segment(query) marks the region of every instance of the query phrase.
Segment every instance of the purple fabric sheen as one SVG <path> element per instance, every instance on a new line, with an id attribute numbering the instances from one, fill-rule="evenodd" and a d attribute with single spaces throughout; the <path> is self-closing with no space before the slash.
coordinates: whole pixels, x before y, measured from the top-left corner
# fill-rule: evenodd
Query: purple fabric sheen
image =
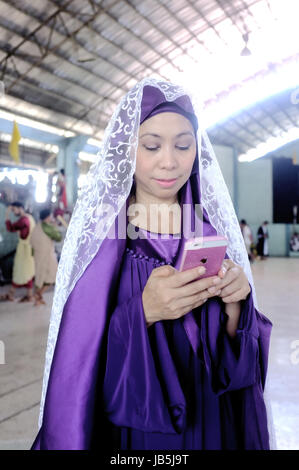
<path id="1" fill-rule="evenodd" d="M 120 334 L 123 327 L 127 332 L 120 343 L 127 362 L 120 376 L 106 374 L 106 384 L 117 384 L 125 390 L 126 379 L 135 380 L 134 390 L 139 393 L 139 411 L 145 416 L 148 429 L 156 429 L 157 424 L 162 420 L 162 432 L 150 434 L 136 429 L 130 444 L 123 444 L 123 448 L 160 448 L 178 449 L 195 448 L 236 448 L 235 431 L 233 424 L 233 405 L 229 390 L 238 390 L 242 407 L 240 429 L 245 435 L 240 448 L 267 448 L 267 424 L 265 420 L 262 390 L 266 373 L 270 331 L 270 322 L 254 309 L 251 295 L 244 303 L 236 343 L 241 349 L 236 353 L 230 349 L 230 341 L 221 333 L 225 317 L 217 301 L 208 301 L 201 311 L 201 317 L 195 312 L 188 313 L 181 322 L 173 321 L 175 349 L 170 353 L 164 322 L 157 322 L 149 329 L 150 347 L 146 336 L 145 321 L 140 298 L 141 290 L 136 285 L 132 272 L 125 271 L 126 265 L 126 240 L 106 238 L 97 254 L 76 284 L 65 305 L 49 378 L 42 426 L 31 449 L 89 449 L 94 436 L 94 426 L 105 421 L 105 413 L 99 411 L 98 403 L 102 398 L 107 348 L 106 339 L 109 331 L 111 347 L 116 339 L 111 333 Z M 113 400 L 118 390 L 111 385 L 105 391 L 105 406 L 115 420 L 131 423 L 134 415 L 134 426 L 143 425 L 128 393 L 122 395 L 123 401 Z M 200 204 L 200 189 L 198 168 L 195 164 L 189 179 L 179 193 L 181 204 L 190 203 L 193 209 L 191 218 L 194 224 L 195 215 L 194 204 Z M 197 409 L 194 419 L 201 424 L 191 429 L 187 426 L 185 432 L 181 432 L 185 425 L 186 411 L 184 400 L 186 382 L 194 381 Z M 168 258 L 173 266 L 178 267 L 183 252 L 184 238 L 168 244 Z M 147 102 L 145 89 L 142 111 L 143 115 L 161 103 L 161 93 L 155 89 L 150 93 L 152 101 Z M 182 374 L 188 373 L 182 382 L 175 373 L 179 366 L 173 355 L 177 349 L 180 356 Z M 216 234 L 204 212 L 203 235 Z M 191 112 L 187 98 L 183 97 L 175 102 Z M 123 283 L 122 293 L 131 289 L 129 299 L 121 298 L 120 279 Z M 153 244 L 160 247 L 160 240 L 144 240 L 143 246 Z M 205 367 L 199 372 L 197 359 L 200 354 Z M 148 367 L 141 372 L 134 366 L 141 363 Z M 225 443 L 221 441 L 220 431 L 226 428 Z M 144 284 L 149 276 L 149 271 L 142 276 Z M 125 407 L 124 403 L 128 398 L 131 408 Z M 108 362 L 117 359 L 109 355 Z M 203 388 L 202 393 L 196 391 L 199 386 Z M 194 368 L 189 372 L 190 360 Z M 237 374 L 243 368 L 248 372 Z M 128 432 L 121 428 L 122 436 Z M 204 420 L 208 410 L 209 420 Z M 112 401 L 109 403 L 109 388 Z M 219 412 L 223 417 L 219 423 Z M 143 248 L 139 243 L 140 255 Z M 145 398 L 146 407 L 141 404 Z M 252 383 L 260 375 L 260 380 Z M 136 331 L 131 330 L 133 323 Z M 254 363 L 258 359 L 259 367 Z M 142 389 L 146 395 L 140 395 Z"/>
<path id="2" fill-rule="evenodd" d="M 151 272 L 157 265 L 157 258 L 161 258 L 158 265 L 165 264 L 169 258 L 162 257 L 167 244 L 174 254 L 179 242 L 175 239 L 160 240 L 134 240 L 129 243 L 123 265 L 118 294 L 118 306 L 111 317 L 108 335 L 108 358 L 104 383 L 104 403 L 109 419 L 121 433 L 121 447 L 115 442 L 115 448 L 128 449 L 220 449 L 227 448 L 268 449 L 267 417 L 262 395 L 261 362 L 267 367 L 267 358 L 259 344 L 260 337 L 269 337 L 271 324 L 255 310 L 251 293 L 243 304 L 236 338 L 231 341 L 225 330 L 225 316 L 220 299 L 210 299 L 204 307 L 192 312 L 199 325 L 199 351 L 195 355 L 188 340 L 182 321 L 168 322 L 158 322 L 151 326 L 147 336 L 144 314 L 140 295 Z M 184 383 L 191 384 L 191 394 L 185 396 Z M 175 351 L 171 351 L 171 341 L 175 341 Z M 196 397 L 195 405 L 189 400 L 192 395 Z M 179 336 L 171 331 L 179 331 Z M 194 368 L 189 369 L 194 360 Z M 155 393 L 156 384 L 160 384 Z"/>
<path id="3" fill-rule="evenodd" d="M 163 103 L 152 110 L 149 115 L 147 115 L 143 121 L 142 120 L 141 124 L 148 119 L 158 114 L 166 112 L 172 113 L 176 113 L 181 115 L 190 121 L 194 129 L 195 133 L 196 133 L 198 128 L 198 124 L 196 119 L 194 115 L 185 111 L 182 107 L 178 106 L 176 103 L 168 102 L 167 103 Z"/>
<path id="4" fill-rule="evenodd" d="M 102 300 L 108 298 L 103 286 L 99 293 L 99 281 L 115 283 L 110 292 L 112 296 L 119 292 L 116 283 L 117 275 L 110 258 L 121 259 L 122 250 L 114 249 L 119 245 L 111 240 L 105 240 L 105 250 L 98 254 L 77 284 L 66 306 L 61 327 L 56 350 L 48 388 L 43 426 L 34 444 L 32 449 L 88 449 L 90 445 L 98 367 L 101 336 L 103 329 L 99 328 L 100 313 L 110 303 Z M 160 383 L 174 394 L 168 398 L 168 404 L 162 400 L 158 384 L 153 378 L 153 368 L 146 367 L 144 381 L 146 393 L 140 395 L 147 398 L 147 404 L 154 404 L 150 393 L 154 391 L 154 398 L 159 410 L 143 408 L 145 414 L 149 410 L 147 417 L 153 417 L 153 421 L 147 421 L 148 429 L 155 429 L 158 418 L 163 418 L 159 436 L 160 448 L 193 448 L 191 443 L 185 444 L 192 447 L 184 447 L 173 432 L 182 432 L 186 418 L 184 406 L 181 399 L 181 391 L 175 374 L 165 375 L 171 357 L 163 356 L 163 352 L 158 356 L 164 372 Z M 136 394 L 142 388 L 139 381 L 140 367 L 133 361 L 142 353 L 144 365 L 151 355 L 148 348 L 141 350 L 135 346 L 145 339 L 145 322 L 140 301 L 136 304 L 131 301 L 130 310 L 123 305 L 116 308 L 110 320 L 110 333 L 117 330 L 114 322 L 118 322 L 118 333 L 130 348 L 130 360 L 120 376 L 115 372 L 113 381 L 121 386 L 121 379 L 128 377 L 137 382 L 132 399 L 136 400 Z M 257 425 L 260 430 L 259 437 L 248 439 L 250 449 L 267 448 L 267 427 L 262 396 L 257 384 L 252 391 L 245 391 L 244 395 L 249 402 L 245 405 L 242 415 L 244 429 L 249 436 L 254 436 Z M 217 376 L 217 339 L 219 332 L 219 306 L 210 300 L 202 314 L 201 326 L 208 325 L 200 334 L 201 341 L 208 351 L 205 358 L 206 370 L 212 384 Z M 140 423 L 134 413 L 134 402 L 129 407 L 120 401 L 115 401 L 107 407 L 118 421 L 130 425 L 134 416 L 133 428 L 138 429 Z M 168 351 L 162 322 L 158 322 L 152 327 L 157 338 L 156 344 L 159 351 Z M 124 281 L 123 291 L 127 292 L 130 285 L 137 291 L 129 293 L 138 297 L 138 288 L 135 274 L 123 271 Z M 246 349 L 239 366 L 241 370 L 256 358 L 256 350 L 251 357 Z M 246 302 L 242 318 L 244 329 L 248 312 L 254 313 L 251 296 Z M 219 369 L 218 385 L 213 385 L 217 392 L 225 391 L 226 385 Z M 109 260 L 110 271 L 105 279 L 101 277 L 103 259 Z M 269 322 L 264 318 L 261 338 L 269 338 Z M 127 324 L 129 317 L 134 319 L 134 334 L 128 337 L 122 334 L 122 330 L 132 330 L 132 323 Z M 263 365 L 266 372 L 267 356 L 267 346 L 264 347 L 264 357 L 260 356 L 259 360 Z M 139 430 L 134 433 L 137 447 L 148 448 L 148 444 L 141 446 Z M 241 388 L 249 383 L 248 377 L 244 384 L 242 374 L 239 382 L 235 381 L 234 386 Z M 252 409 L 260 408 L 256 423 L 251 420 Z M 211 395 L 204 406 L 213 408 L 211 400 Z M 203 448 L 210 448 L 211 442 L 215 442 L 215 436 L 212 441 L 208 440 Z M 81 335 L 85 332 L 82 344 L 76 340 Z M 149 241 L 155 247 L 160 244 L 157 240 Z M 205 222 L 205 233 L 211 230 L 210 226 Z M 229 370 L 234 370 L 234 364 L 224 366 Z M 121 357 L 117 346 L 114 357 Z M 110 396 L 117 392 L 116 388 L 112 386 Z M 194 318 L 193 314 L 188 314 L 192 325 Z M 182 241 L 175 240 L 176 250 Z M 161 441 L 161 435 L 164 431 L 166 441 Z M 169 434 L 174 435 L 174 441 L 169 441 Z M 228 419 L 218 425 L 227 426 Z M 209 433 L 209 425 L 205 422 L 206 432 Z M 173 430 L 166 434 L 172 422 Z M 251 327 L 255 323 L 250 320 L 247 326 Z M 143 280 L 147 280 L 149 273 L 145 273 Z M 128 399 L 128 394 L 123 394 L 123 400 Z M 141 240 L 137 240 L 137 245 L 141 248 Z M 196 336 L 200 332 L 196 323 Z M 184 438 L 188 442 L 188 429 Z M 125 298 L 117 300 L 124 304 Z M 101 300 L 95 310 L 97 299 Z M 106 392 L 106 400 L 109 395 L 107 387 Z M 89 321 L 85 322 L 87 312 Z M 108 353 L 108 359 L 114 356 Z M 225 352 L 231 357 L 231 352 Z M 150 440 L 153 446 L 156 442 Z M 224 369 L 222 375 L 226 376 Z"/>
<path id="5" fill-rule="evenodd" d="M 45 403 L 44 411 L 43 424 L 31 449 L 72 450 L 80 450 L 89 448 L 91 438 L 95 401 L 96 385 L 100 359 L 107 352 L 103 350 L 104 340 L 104 333 L 117 286 L 119 266 L 118 262 L 122 257 L 126 240 L 110 240 L 106 238 L 97 254 L 75 286 L 65 306 L 61 322 L 51 369 Z M 103 275 L 103 259 L 108 261 L 105 265 L 105 275 Z M 109 262 L 112 258 L 116 262 Z"/>
<path id="6" fill-rule="evenodd" d="M 165 380 L 168 387 L 168 407 L 164 402 L 163 392 L 155 370 L 155 364 L 151 351 L 141 298 L 142 294 L 140 292 L 118 307 L 114 312 L 111 319 L 107 353 L 106 374 L 104 385 L 103 401 L 106 405 L 105 410 L 111 422 L 118 426 L 124 425 L 132 428 L 136 428 L 145 432 L 156 432 L 173 433 L 182 431 L 184 424 L 184 417 L 186 404 L 184 396 L 180 388 L 174 366 L 168 348 L 164 346 L 162 353 L 164 373 L 168 376 Z"/>
<path id="7" fill-rule="evenodd" d="M 234 349 L 229 346 L 232 342 L 228 335 L 223 335 L 222 344 L 218 343 L 221 326 L 221 311 L 224 307 L 217 301 L 210 298 L 208 306 L 203 305 L 201 315 L 201 341 L 203 348 L 203 355 L 206 369 L 210 378 L 214 393 L 219 394 L 240 388 L 240 383 L 243 387 L 247 387 L 257 382 L 258 352 L 258 338 L 259 334 L 257 324 L 255 311 L 251 294 L 248 299 L 243 305 L 243 310 L 246 309 L 246 316 L 243 311 L 241 318 L 246 320 L 243 325 L 243 329 L 237 328 L 237 336 L 234 340 Z M 210 313 L 211 309 L 213 312 L 212 316 Z M 249 357 L 253 361 L 248 361 Z"/>
<path id="8" fill-rule="evenodd" d="M 141 107 L 141 112 L 140 121 L 141 125 L 146 119 L 162 112 L 177 112 L 181 114 L 185 117 L 190 120 L 196 132 L 198 128 L 198 123 L 190 100 L 188 96 L 182 96 L 174 101 L 166 101 L 163 93 L 159 89 L 149 86 L 145 86 L 143 92 Z"/>

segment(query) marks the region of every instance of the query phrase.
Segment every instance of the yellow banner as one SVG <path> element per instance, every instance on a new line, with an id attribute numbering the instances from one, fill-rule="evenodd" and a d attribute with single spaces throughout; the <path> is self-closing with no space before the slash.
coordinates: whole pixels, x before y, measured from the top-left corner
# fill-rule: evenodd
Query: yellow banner
<path id="1" fill-rule="evenodd" d="M 18 163 L 20 162 L 19 153 L 19 142 L 21 138 L 21 137 L 18 126 L 16 121 L 14 121 L 13 129 L 12 133 L 12 137 L 11 141 L 9 145 L 9 152 L 12 158 Z"/>

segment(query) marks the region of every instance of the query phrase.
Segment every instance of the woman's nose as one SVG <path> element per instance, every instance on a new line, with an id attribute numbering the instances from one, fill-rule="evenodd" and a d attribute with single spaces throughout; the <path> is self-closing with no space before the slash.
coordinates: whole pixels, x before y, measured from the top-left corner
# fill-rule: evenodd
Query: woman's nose
<path id="1" fill-rule="evenodd" d="M 170 169 L 170 170 L 176 168 L 178 164 L 178 163 L 174 155 L 174 153 L 172 149 L 168 147 L 164 147 L 166 148 L 162 149 L 161 156 L 159 163 L 159 165 L 161 168 Z"/>

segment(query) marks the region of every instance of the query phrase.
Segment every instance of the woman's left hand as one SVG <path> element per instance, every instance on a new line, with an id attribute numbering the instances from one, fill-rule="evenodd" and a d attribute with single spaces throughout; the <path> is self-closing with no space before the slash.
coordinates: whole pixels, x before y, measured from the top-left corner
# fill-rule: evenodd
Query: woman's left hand
<path id="1" fill-rule="evenodd" d="M 207 290 L 212 293 L 210 289 L 215 289 L 214 292 L 221 290 L 220 294 L 218 295 L 222 300 L 225 304 L 238 302 L 245 299 L 250 292 L 250 286 L 246 276 L 241 266 L 237 265 L 233 261 L 229 259 L 225 259 L 222 264 L 222 266 L 218 273 L 218 277 L 222 280 L 218 283 L 216 288 L 213 287 Z"/>

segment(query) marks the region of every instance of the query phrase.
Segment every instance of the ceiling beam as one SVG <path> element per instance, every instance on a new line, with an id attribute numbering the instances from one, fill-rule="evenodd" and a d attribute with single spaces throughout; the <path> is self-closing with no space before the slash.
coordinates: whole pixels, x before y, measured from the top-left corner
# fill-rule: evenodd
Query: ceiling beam
<path id="1" fill-rule="evenodd" d="M 272 98 L 272 102 L 274 102 L 278 110 L 284 114 L 289 122 L 295 127 L 298 127 L 298 123 L 294 121 L 294 120 L 289 114 L 287 110 L 287 109 L 280 105 L 279 101 L 274 95 Z"/>
<path id="2" fill-rule="evenodd" d="M 20 81 L 24 77 L 34 68 L 41 65 L 42 62 L 47 55 L 51 53 L 54 54 L 65 41 L 65 36 L 63 36 L 62 40 L 58 42 L 55 46 L 48 48 L 35 63 L 31 64 L 31 67 L 14 82 L 11 87 Z M 41 25 L 28 35 L 22 39 L 21 43 L 11 51 L 7 53 L 5 58 L 0 61 L 0 67 L 4 62 L 4 70 L 5 68 L 5 63 L 13 53 L 15 53 L 23 44 L 34 36 L 37 30 L 42 29 L 40 28 L 44 26 L 44 22 Z M 92 21 L 101 13 L 106 9 L 99 8 L 97 12 L 78 28 L 72 32 L 73 35 L 77 34 L 84 28 L 86 24 L 88 24 Z M 89 71 L 87 69 L 77 64 L 71 64 L 84 71 L 85 74 Z M 100 80 L 107 82 L 107 79 L 103 76 L 98 76 Z M 56 54 L 57 58 L 67 60 L 58 54 Z M 115 83 L 115 88 L 118 89 L 119 85 Z M 88 89 L 91 93 L 93 92 Z M 67 5 L 70 3 L 68 1 Z M 96 74 L 92 74 L 96 76 Z"/>
<path id="3" fill-rule="evenodd" d="M 175 40 L 168 34 L 168 35 L 158 26 L 154 24 L 151 20 L 141 13 L 139 11 L 131 2 L 130 0 L 124 0 L 125 3 L 140 17 L 150 24 L 151 27 L 156 30 L 168 41 L 172 42 L 178 50 L 179 49 L 182 53 L 182 54 L 186 55 L 193 61 L 197 63 L 199 63 L 199 61 L 195 59 L 188 53 L 187 49 L 184 49 L 180 43 L 179 43 Z M 181 67 L 180 70 L 178 71 L 182 71 Z"/>
<path id="4" fill-rule="evenodd" d="M 229 19 L 231 20 L 233 26 L 237 28 L 241 35 L 241 38 L 247 31 L 248 33 L 246 25 L 245 27 L 244 24 L 243 19 L 241 19 L 244 29 L 242 30 L 239 26 L 238 21 L 237 23 L 231 14 L 227 9 L 226 7 L 235 9 L 234 10 L 234 14 L 235 16 L 239 14 L 239 13 L 244 10 L 236 11 L 232 2 L 227 3 L 222 3 L 222 0 L 216 0 L 216 1 L 218 5 Z"/>
<path id="5" fill-rule="evenodd" d="M 128 76 L 132 79 L 136 79 L 136 76 L 117 65 L 112 61 L 86 48 L 85 44 L 81 41 L 79 41 L 75 34 L 69 31 L 64 21 L 62 14 L 66 14 L 74 18 L 82 23 L 84 22 L 71 10 L 67 9 L 68 3 L 62 12 L 61 10 L 57 16 L 61 23 L 63 28 L 63 34 L 57 21 L 53 26 L 52 32 L 54 31 L 58 34 L 72 40 L 76 44 L 91 56 L 104 62 Z M 15 9 L 30 17 L 34 18 L 37 22 L 43 23 L 44 20 L 41 19 L 34 8 L 31 8 L 28 12 L 28 8 L 20 7 L 19 3 L 15 4 L 15 0 L 11 0 L 10 3 Z M 117 48 L 121 49 L 121 48 L 97 33 L 88 23 L 83 27 L 97 35 L 103 40 Z M 108 81 L 112 86 L 114 91 L 117 86 L 110 81 L 104 76 L 93 72 L 98 78 L 107 82 Z M 80 67 L 84 72 L 91 73 L 89 69 L 72 62 L 72 65 Z M 59 6 L 54 0 L 47 0 L 58 8 Z M 109 8 L 117 2 L 113 2 L 108 8 Z M 60 57 L 66 60 L 65 57 L 60 54 Z M 105 13 L 104 9 L 99 13 Z M 138 60 L 135 57 L 134 60 Z"/>
<path id="6" fill-rule="evenodd" d="M 175 14 L 171 11 L 169 7 L 157 0 L 154 1 L 160 6 L 163 7 L 166 12 L 173 18 L 174 18 L 176 22 L 180 24 L 181 27 L 187 31 L 190 35 L 200 46 L 205 48 L 208 53 L 211 54 L 211 52 L 204 41 L 200 40 L 197 35 L 193 33 L 194 32 L 189 29 L 189 25 L 188 25 L 183 21 Z"/>
<path id="7" fill-rule="evenodd" d="M 228 130 L 224 124 L 218 127 L 220 127 L 221 131 L 223 131 L 231 137 L 237 142 L 241 142 L 247 146 L 248 148 L 252 148 L 252 144 L 242 137 L 238 135 L 235 134 L 229 130 Z M 238 146 L 239 148 L 239 145 Z"/>
<path id="8" fill-rule="evenodd" d="M 274 114 L 270 113 L 267 111 L 262 103 L 259 103 L 258 105 L 266 116 L 272 120 L 278 128 L 282 129 L 285 132 L 288 130 L 279 122 L 277 120 L 273 115 Z"/>
<path id="9" fill-rule="evenodd" d="M 144 62 L 141 58 L 134 54 L 133 54 L 125 49 L 119 44 L 107 38 L 100 32 L 89 25 L 85 27 L 93 34 L 99 37 L 103 41 L 112 46 L 120 50 L 134 61 L 142 65 L 144 69 L 150 69 L 154 73 L 159 73 L 158 69 L 157 69 L 152 66 L 156 63 L 156 59 L 149 63 Z M 76 12 L 65 8 L 65 12 L 82 23 L 82 19 L 78 16 Z M 89 53 L 92 53 L 85 46 L 81 40 L 80 42 L 76 36 L 75 41 L 83 48 Z M 54 5 L 58 5 L 55 0 L 47 0 Z M 103 59 L 101 55 L 96 55 L 101 59 Z"/>
<path id="10" fill-rule="evenodd" d="M 213 24 L 209 21 L 200 8 L 189 0 L 185 0 L 190 7 L 198 14 L 200 15 L 200 16 L 205 22 L 208 27 L 207 29 L 209 28 L 213 29 L 214 32 L 223 43 L 227 46 L 228 46 L 228 43 L 222 38 L 220 34 Z"/>

